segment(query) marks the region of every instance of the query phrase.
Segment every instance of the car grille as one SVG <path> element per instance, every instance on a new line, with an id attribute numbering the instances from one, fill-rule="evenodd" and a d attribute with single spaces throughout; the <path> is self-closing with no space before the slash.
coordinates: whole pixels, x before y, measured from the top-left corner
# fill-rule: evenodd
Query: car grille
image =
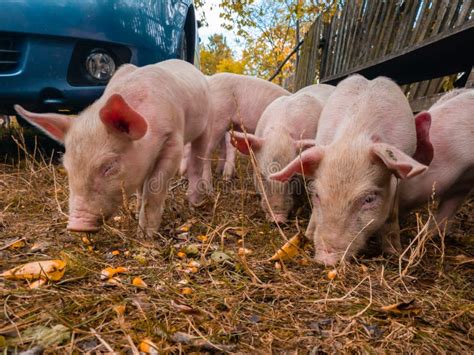
<path id="1" fill-rule="evenodd" d="M 6 36 L 0 34 L 0 72 L 8 72 L 16 69 L 19 63 L 20 59 L 20 40 L 14 37 Z"/>

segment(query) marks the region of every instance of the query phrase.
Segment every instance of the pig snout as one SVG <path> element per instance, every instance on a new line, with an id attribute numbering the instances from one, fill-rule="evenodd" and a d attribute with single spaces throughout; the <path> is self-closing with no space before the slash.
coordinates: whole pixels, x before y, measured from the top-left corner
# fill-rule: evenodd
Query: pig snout
<path id="1" fill-rule="evenodd" d="M 335 265 L 341 260 L 343 253 L 339 252 L 330 252 L 323 250 L 319 250 L 321 251 L 316 252 L 315 259 L 318 263 L 323 264 L 327 266 L 333 266 Z"/>
<path id="2" fill-rule="evenodd" d="M 102 217 L 92 213 L 87 210 L 83 209 L 73 209 L 70 213 L 68 221 L 67 230 L 74 232 L 86 232 L 93 233 L 99 231 L 102 223 Z"/>
<path id="3" fill-rule="evenodd" d="M 287 217 L 285 213 L 274 213 L 273 216 L 269 213 L 266 213 L 266 217 L 267 221 L 276 223 L 280 224 L 288 222 L 287 221 Z"/>
<path id="4" fill-rule="evenodd" d="M 67 230 L 74 232 L 85 232 L 94 233 L 99 231 L 101 223 L 99 218 L 93 216 L 89 216 L 82 214 L 76 214 L 70 216 L 68 221 Z"/>

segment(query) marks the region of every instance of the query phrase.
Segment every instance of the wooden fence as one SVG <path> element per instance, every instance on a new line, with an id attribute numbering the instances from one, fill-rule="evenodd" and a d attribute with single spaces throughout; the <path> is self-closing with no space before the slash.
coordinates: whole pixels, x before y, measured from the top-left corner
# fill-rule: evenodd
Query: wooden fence
<path id="1" fill-rule="evenodd" d="M 349 75 L 358 72 L 369 78 L 381 75 L 390 76 L 399 83 L 416 106 L 416 100 L 422 97 L 430 96 L 451 85 L 454 80 L 459 79 L 459 73 L 466 73 L 461 79 L 465 83 L 474 63 L 474 0 L 355 0 L 341 2 L 333 17 L 326 21 L 327 16 L 321 15 L 316 18 L 306 35 L 301 50 L 299 64 L 296 71 L 295 90 L 314 83 L 316 77 L 322 82 L 335 83 Z"/>

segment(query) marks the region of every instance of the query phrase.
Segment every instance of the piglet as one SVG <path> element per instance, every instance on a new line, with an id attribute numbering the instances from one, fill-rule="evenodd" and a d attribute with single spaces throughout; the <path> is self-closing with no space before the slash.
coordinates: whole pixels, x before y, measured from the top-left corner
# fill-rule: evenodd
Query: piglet
<path id="1" fill-rule="evenodd" d="M 397 189 L 398 179 L 409 179 L 423 172 L 428 168 L 411 157 L 417 149 L 416 122 L 424 122 L 429 119 L 429 113 L 423 113 L 423 119 L 415 121 L 407 100 L 398 86 L 387 78 L 378 78 L 370 81 L 359 75 L 354 75 L 341 82 L 328 100 L 321 114 L 316 139 L 316 146 L 308 149 L 279 172 L 270 177 L 278 181 L 287 181 L 294 173 L 302 173 L 312 179 L 312 202 L 313 208 L 310 222 L 306 234 L 315 241 L 315 259 L 321 263 L 332 265 L 343 259 L 351 258 L 364 247 L 369 237 L 374 234 L 380 235 L 383 249 L 389 252 L 394 252 L 400 249 L 398 218 Z"/>
<path id="2" fill-rule="evenodd" d="M 69 187 L 69 214 L 68 231 L 97 232 L 102 221 L 110 217 L 122 203 L 123 194 L 129 195 L 138 192 L 141 203 L 139 215 L 139 229 L 149 236 L 156 232 L 160 224 L 166 195 L 170 180 L 177 172 L 185 143 L 191 143 L 188 199 L 193 203 L 198 203 L 202 197 L 199 182 L 202 172 L 203 161 L 208 143 L 208 114 L 209 102 L 208 85 L 204 76 L 192 65 L 180 60 L 170 60 L 140 68 L 127 64 L 120 68 L 108 84 L 101 98 L 87 108 L 76 118 L 52 113 L 40 114 L 29 112 L 16 104 L 15 109 L 20 115 L 54 139 L 65 145 L 64 166 L 68 173 Z"/>
<path id="3" fill-rule="evenodd" d="M 211 155 L 218 145 L 229 147 L 225 142 L 225 132 L 232 129 L 238 131 L 244 130 L 249 133 L 254 133 L 259 119 L 267 106 L 278 97 L 290 95 L 288 91 L 277 85 L 259 78 L 248 76 L 229 73 L 219 73 L 208 77 L 211 105 L 210 112 L 212 125 L 207 153 L 207 157 Z M 234 156 L 233 152 L 229 151 L 229 158 L 226 158 L 223 170 L 224 179 L 230 179 L 234 171 Z M 211 160 L 205 161 L 204 174 L 204 180 L 209 182 L 211 171 Z"/>
<path id="4" fill-rule="evenodd" d="M 302 192 L 303 186 L 298 180 L 294 180 L 290 183 L 267 179 L 271 174 L 280 170 L 296 158 L 304 149 L 313 146 L 320 114 L 326 100 L 336 87 L 322 84 L 303 89 L 292 95 L 278 98 L 265 109 L 257 125 L 255 134 L 234 132 L 232 142 L 241 153 L 248 154 L 253 151 L 256 162 L 256 170 L 254 170 L 254 182 L 256 190 L 262 197 L 261 205 L 267 216 L 267 220 L 279 223 L 285 223 L 293 207 L 295 194 Z"/>
<path id="5" fill-rule="evenodd" d="M 474 89 L 464 89 L 454 91 L 445 95 L 429 109 L 432 120 L 429 135 L 425 137 L 432 143 L 434 150 L 434 156 L 429 169 L 425 172 L 408 181 L 403 181 L 401 185 L 400 202 L 400 214 L 406 214 L 411 210 L 429 202 L 433 192 L 440 202 L 436 216 L 437 223 L 443 225 L 452 217 L 463 202 L 473 191 L 474 185 Z M 425 158 L 421 156 L 416 158 L 421 161 Z"/>

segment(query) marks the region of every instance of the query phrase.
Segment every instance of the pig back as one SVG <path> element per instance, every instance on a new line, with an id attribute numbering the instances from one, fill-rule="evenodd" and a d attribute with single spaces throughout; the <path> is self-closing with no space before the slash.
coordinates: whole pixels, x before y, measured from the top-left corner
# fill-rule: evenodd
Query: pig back
<path id="1" fill-rule="evenodd" d="M 259 120 L 263 112 L 269 104 L 279 97 L 289 95 L 288 91 L 277 85 L 259 78 L 231 73 L 219 73 L 208 78 L 215 120 L 225 120 L 227 125 L 231 123 L 239 130 L 242 124 L 249 133 L 255 132 Z"/>
<path id="2" fill-rule="evenodd" d="M 348 140 L 356 136 L 365 136 L 375 141 L 380 141 L 395 146 L 411 156 L 416 150 L 416 130 L 412 112 L 407 99 L 399 87 L 392 81 L 384 77 L 380 77 L 370 81 L 358 75 L 350 77 L 339 84 L 333 95 L 329 98 L 321 116 L 317 139 L 317 144 L 329 144 L 338 139 Z"/>

